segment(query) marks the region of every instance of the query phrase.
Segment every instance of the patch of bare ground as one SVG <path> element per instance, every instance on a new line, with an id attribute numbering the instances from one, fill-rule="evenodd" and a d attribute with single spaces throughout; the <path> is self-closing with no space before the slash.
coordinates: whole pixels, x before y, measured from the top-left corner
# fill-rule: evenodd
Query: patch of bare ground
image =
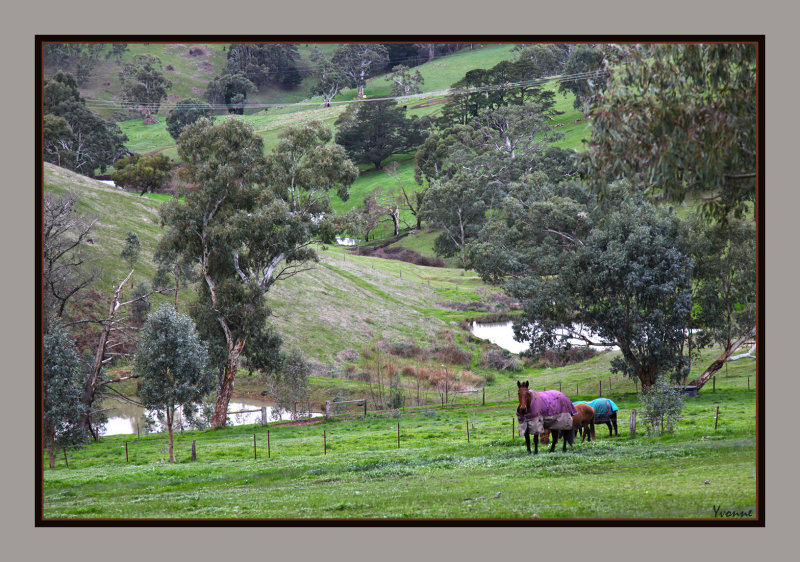
<path id="1" fill-rule="evenodd" d="M 194 61 L 191 65 L 197 67 L 199 72 L 208 74 L 209 73 L 214 73 L 214 65 L 208 60 L 203 60 L 199 61 Z"/>
<path id="2" fill-rule="evenodd" d="M 204 93 L 205 91 L 205 89 L 196 87 L 192 87 L 191 89 L 193 94 L 200 95 Z"/>
<path id="3" fill-rule="evenodd" d="M 167 45 L 168 50 L 169 49 L 176 50 L 184 50 L 188 47 L 184 44 L 171 44 Z"/>

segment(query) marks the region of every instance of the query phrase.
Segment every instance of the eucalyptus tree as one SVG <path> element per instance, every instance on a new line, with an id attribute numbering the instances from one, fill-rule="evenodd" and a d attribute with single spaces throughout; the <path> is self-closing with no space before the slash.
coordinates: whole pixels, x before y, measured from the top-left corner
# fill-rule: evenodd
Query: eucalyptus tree
<path id="1" fill-rule="evenodd" d="M 581 109 L 588 118 L 593 100 L 606 86 L 607 80 L 607 62 L 604 51 L 598 46 L 588 45 L 579 45 L 570 53 L 565 65 L 563 73 L 573 78 L 559 82 L 559 91 L 563 93 L 570 92 L 575 96 L 573 104 L 575 109 Z"/>
<path id="2" fill-rule="evenodd" d="M 731 213 L 742 217 L 755 200 L 756 189 L 757 115 L 757 85 L 756 44 L 711 43 L 707 44 L 667 44 L 650 46 L 646 49 L 627 48 L 621 51 L 611 66 L 613 77 L 592 111 L 591 135 L 583 158 L 590 172 L 589 177 L 597 190 L 602 192 L 609 181 L 624 177 L 635 183 L 645 185 L 654 195 L 682 203 L 689 196 L 700 199 L 704 214 L 722 221 Z"/>
<path id="3" fill-rule="evenodd" d="M 320 95 L 323 99 L 324 106 L 329 107 L 334 98 L 347 86 L 349 80 L 342 68 L 336 65 L 328 58 L 321 54 L 317 66 L 317 81 L 310 91 L 314 95 Z"/>
<path id="4" fill-rule="evenodd" d="M 193 408 L 214 388 L 215 378 L 208 364 L 208 353 L 206 345 L 200 338 L 190 316 L 176 312 L 170 304 L 164 302 L 159 309 L 149 315 L 142 329 L 139 346 L 134 360 L 133 371 L 142 380 L 138 395 L 144 406 L 165 413 L 168 436 L 169 462 L 175 462 L 173 446 L 173 422 L 177 408 Z"/>
<path id="5" fill-rule="evenodd" d="M 119 74 L 122 88 L 121 93 L 124 100 L 136 104 L 139 112 L 149 118 L 151 114 L 158 112 L 161 101 L 167 98 L 167 91 L 172 87 L 172 83 L 163 73 L 161 60 L 157 57 L 149 54 L 140 54 L 134 56 L 131 62 L 123 65 Z"/>
<path id="6" fill-rule="evenodd" d="M 50 324 L 43 340 L 43 419 L 44 439 L 48 452 L 50 469 L 55 466 L 55 451 L 58 446 L 64 448 L 78 446 L 88 440 L 88 433 L 80 426 L 80 420 L 86 408 L 81 401 L 81 363 L 73 343 L 61 323 L 56 321 Z"/>
<path id="7" fill-rule="evenodd" d="M 350 86 L 357 89 L 357 98 L 364 98 L 364 87 L 367 79 L 381 71 L 388 59 L 388 52 L 384 46 L 379 44 L 345 44 L 338 47 L 332 56 L 332 62 L 340 67 L 343 73 L 348 77 Z"/>
<path id="8" fill-rule="evenodd" d="M 269 157 L 264 157 L 262 140 L 247 123 L 231 119 L 215 125 L 206 118 L 185 128 L 179 139 L 178 153 L 185 163 L 185 180 L 197 187 L 185 195 L 185 201 L 173 200 L 161 206 L 162 223 L 168 228 L 158 246 L 198 263 L 201 280 L 198 303 L 193 312 L 199 329 L 207 331 L 209 341 L 217 342 L 217 358 L 221 360 L 217 398 L 212 425 L 225 425 L 228 403 L 232 395 L 238 362 L 249 340 L 264 336 L 268 312 L 264 297 L 275 283 L 303 271 L 317 256 L 311 245 L 318 240 L 331 241 L 334 236 L 329 197 L 332 190 L 346 200 L 349 187 L 358 175 L 357 168 L 347 160 L 342 148 L 329 143 L 332 133 L 318 121 L 283 131 L 277 147 Z"/>
<path id="9" fill-rule="evenodd" d="M 392 68 L 392 73 L 385 78 L 385 81 L 391 83 L 391 91 L 390 95 L 395 96 L 408 96 L 415 93 L 421 93 L 421 85 L 424 84 L 424 79 L 418 69 L 412 74 L 410 68 L 404 65 L 399 65 Z"/>

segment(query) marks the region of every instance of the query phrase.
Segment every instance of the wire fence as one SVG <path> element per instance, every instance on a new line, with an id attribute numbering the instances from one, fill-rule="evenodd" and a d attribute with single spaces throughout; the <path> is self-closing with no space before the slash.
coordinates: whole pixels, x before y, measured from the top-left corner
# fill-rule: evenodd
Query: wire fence
<path id="1" fill-rule="evenodd" d="M 501 402 L 486 404 L 482 395 L 473 402 L 419 407 L 419 415 L 426 417 L 436 417 L 438 412 L 463 410 L 463 417 L 451 414 L 447 420 L 432 420 L 404 424 L 401 420 L 384 428 L 372 430 L 368 443 L 363 441 L 363 433 L 339 429 L 326 423 L 325 416 L 261 425 L 255 423 L 252 434 L 238 435 L 234 438 L 225 438 L 214 435 L 215 430 L 207 430 L 187 435 L 174 431 L 173 440 L 173 452 L 177 462 L 232 460 L 269 460 L 276 457 L 324 456 L 330 453 L 372 452 L 378 450 L 400 449 L 432 441 L 484 445 L 489 444 L 512 445 L 519 436 L 516 416 L 510 412 L 491 417 L 478 417 L 476 408 L 481 405 L 496 408 L 509 405 Z M 165 432 L 121 440 L 106 441 L 102 437 L 99 443 L 107 446 L 101 454 L 102 464 L 145 464 L 166 462 L 168 458 L 168 436 Z M 54 468 L 79 468 L 87 458 L 80 450 L 69 452 L 62 450 L 56 455 Z M 399 410 L 372 410 L 365 414 L 340 412 L 330 419 L 336 420 L 397 417 Z M 708 420 L 709 431 L 719 431 L 724 414 L 719 405 L 714 405 L 703 419 Z M 636 408 L 626 412 L 630 417 L 629 436 L 636 435 Z M 350 401 L 361 411 L 366 399 Z M 711 392 L 715 394 L 718 385 L 714 377 Z M 748 390 L 756 390 L 747 376 Z M 621 415 L 618 425 L 623 427 L 626 421 Z M 44 458 L 47 464 L 48 452 L 45 448 Z M 88 463 L 95 466 L 98 462 L 93 459 Z M 246 410 L 253 413 L 261 410 Z M 739 385 L 731 388 L 741 389 Z"/>

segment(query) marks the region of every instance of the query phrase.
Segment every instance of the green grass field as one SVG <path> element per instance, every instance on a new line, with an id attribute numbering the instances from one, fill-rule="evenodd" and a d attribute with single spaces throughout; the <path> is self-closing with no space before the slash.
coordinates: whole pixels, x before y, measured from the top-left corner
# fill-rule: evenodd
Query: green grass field
<path id="1" fill-rule="evenodd" d="M 611 393 L 619 408 L 619 437 L 609 438 L 606 426 L 598 426 L 596 443 L 576 443 L 571 451 L 549 453 L 549 447 L 541 446 L 537 457 L 526 454 L 524 440 L 513 431 L 515 401 L 468 403 L 446 407 L 407 408 L 396 412 L 357 414 L 304 425 L 277 423 L 178 433 L 175 440 L 176 464 L 167 463 L 165 435 L 106 437 L 68 455 L 69 468 L 61 455 L 54 469 L 44 469 L 44 518 L 184 518 L 325 519 L 329 518 L 492 519 L 527 520 L 534 518 L 714 518 L 714 505 L 725 510 L 756 511 L 756 391 L 719 382 L 715 393 L 707 386 L 696 398 L 687 398 L 683 418 L 674 434 L 646 438 L 640 424 L 635 437 L 629 437 L 628 421 L 631 409 L 638 407 L 634 393 Z M 196 440 L 197 461 L 190 461 L 191 440 Z M 716 406 L 721 407 L 718 428 L 714 429 Z M 744 371 L 754 375 L 753 361 Z"/>

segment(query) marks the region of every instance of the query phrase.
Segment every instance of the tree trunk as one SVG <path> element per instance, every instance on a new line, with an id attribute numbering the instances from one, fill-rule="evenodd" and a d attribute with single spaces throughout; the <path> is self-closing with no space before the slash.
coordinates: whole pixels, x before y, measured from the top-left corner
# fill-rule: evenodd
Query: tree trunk
<path id="1" fill-rule="evenodd" d="M 110 303 L 108 317 L 103 323 L 99 342 L 93 367 L 85 382 L 81 401 L 86 408 L 79 420 L 78 426 L 91 433 L 90 421 L 89 416 L 99 382 L 101 369 L 105 362 L 105 356 L 110 334 L 114 323 L 115 313 L 119 305 L 120 294 L 123 287 L 133 275 L 133 269 L 116 289 Z"/>
<path id="2" fill-rule="evenodd" d="M 47 443 L 49 462 L 49 468 L 54 468 L 55 464 L 55 428 L 50 429 L 50 434 L 47 438 Z"/>
<path id="3" fill-rule="evenodd" d="M 173 432 L 174 410 L 173 408 L 168 406 L 166 410 L 166 417 L 168 432 L 168 442 L 169 462 L 175 462 L 173 443 Z"/>
<path id="4" fill-rule="evenodd" d="M 364 86 L 365 85 L 361 84 L 358 86 L 358 90 L 357 97 L 359 98 L 363 98 L 364 96 Z"/>
<path id="5" fill-rule="evenodd" d="M 232 396 L 236 372 L 238 363 L 238 359 L 245 342 L 243 339 L 238 341 L 229 343 L 227 356 L 224 374 L 219 388 L 212 421 L 212 427 L 226 426 L 227 411 L 229 402 Z"/>
<path id="6" fill-rule="evenodd" d="M 435 50 L 435 44 L 431 43 L 429 44 L 428 45 L 428 62 L 430 62 L 434 60 Z"/>
<path id="7" fill-rule="evenodd" d="M 651 387 L 655 385 L 656 381 L 656 371 L 647 371 L 641 370 L 637 374 L 642 386 L 642 392 L 647 393 Z"/>
<path id="8" fill-rule="evenodd" d="M 720 355 L 706 370 L 701 376 L 688 383 L 689 385 L 697 387 L 699 391 L 715 373 L 722 368 L 722 367 L 728 359 L 744 342 L 755 334 L 755 327 L 751 331 L 739 338 Z"/>

